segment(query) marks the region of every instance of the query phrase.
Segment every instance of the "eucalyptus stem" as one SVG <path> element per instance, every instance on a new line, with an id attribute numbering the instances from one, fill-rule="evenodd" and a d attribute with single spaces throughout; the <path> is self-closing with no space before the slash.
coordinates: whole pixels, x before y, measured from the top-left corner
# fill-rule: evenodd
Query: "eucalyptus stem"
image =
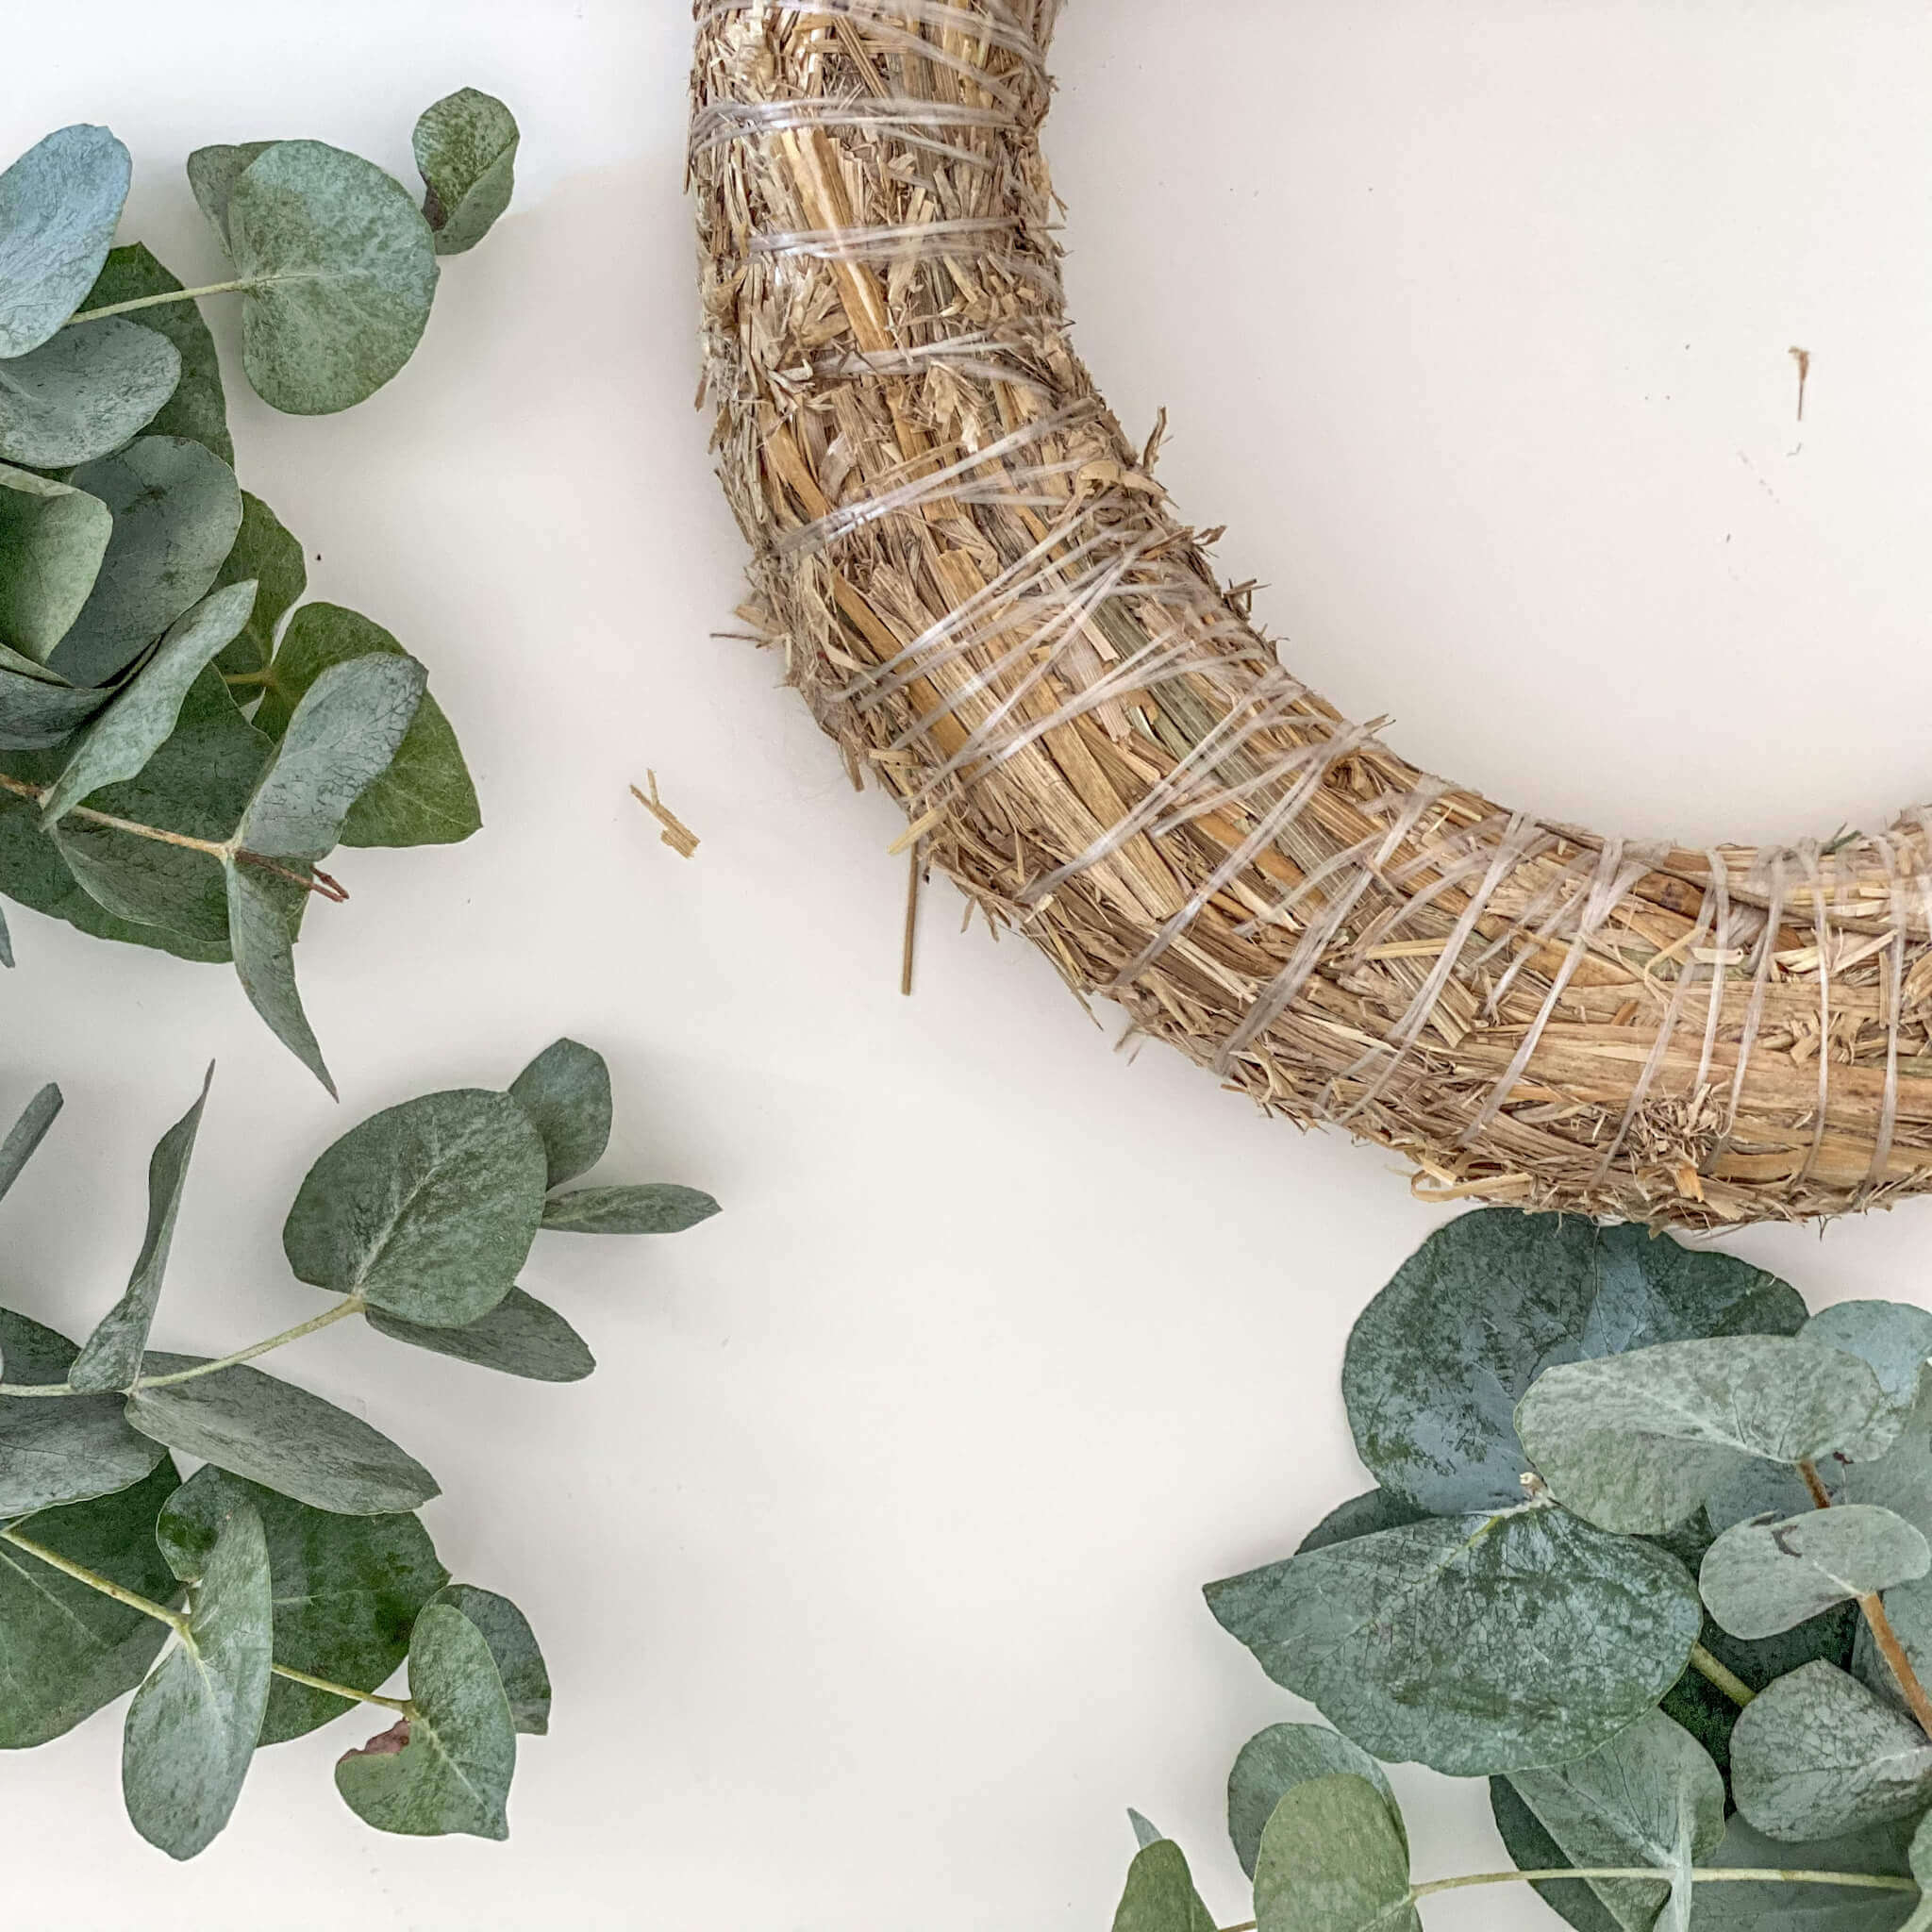
<path id="1" fill-rule="evenodd" d="M 360 1293 L 352 1293 L 325 1313 L 219 1359 L 200 1364 L 191 1369 L 155 1376 L 138 1375 L 126 1392 L 131 1393 L 140 1390 L 171 1387 L 238 1366 L 363 1311 L 366 1305 Z M 0 1383 L 0 1396 L 29 1398 L 59 1398 L 83 1393 L 66 1383 L 56 1385 L 14 1385 Z"/>
<path id="2" fill-rule="evenodd" d="M 257 278 L 242 278 L 197 288 L 165 291 L 76 313 L 69 318 L 67 325 L 108 318 L 163 305 L 193 300 L 203 296 L 248 291 L 259 286 Z"/>
<path id="3" fill-rule="evenodd" d="M 76 1581 L 171 1628 L 186 1639 L 190 1620 L 180 1613 L 125 1589 L 107 1577 L 19 1533 L 16 1527 L 0 1525 L 0 1539 Z M 415 1709 L 409 1701 L 358 1690 L 279 1664 L 271 1664 L 272 1674 L 351 1701 L 380 1706 L 412 1717 Z"/>
<path id="4" fill-rule="evenodd" d="M 1741 1708 L 1753 1701 L 1757 1693 L 1700 1642 L 1693 1644 L 1689 1660 L 1691 1667 Z"/>

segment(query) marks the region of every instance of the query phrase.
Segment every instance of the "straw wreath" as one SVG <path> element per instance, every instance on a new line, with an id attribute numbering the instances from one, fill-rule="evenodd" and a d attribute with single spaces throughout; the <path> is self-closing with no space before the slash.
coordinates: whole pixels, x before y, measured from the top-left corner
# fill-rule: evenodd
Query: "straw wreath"
<path id="1" fill-rule="evenodd" d="M 1556 826 L 1417 771 L 1293 678 L 1152 475 L 1157 452 L 1129 443 L 1070 346 L 1040 132 L 1051 93 L 1045 56 L 1060 0 L 699 0 L 691 163 L 703 262 L 704 339 L 721 476 L 754 555 L 748 611 L 859 780 L 869 772 L 901 802 L 924 852 L 990 918 L 1030 937 L 1080 996 L 1102 995 L 1274 1114 L 1342 1125 L 1409 1158 L 1422 1192 L 1690 1225 L 1834 1214 L 1922 1189 L 1932 1179 L 1932 813 L 1844 842 L 1674 849 Z"/>

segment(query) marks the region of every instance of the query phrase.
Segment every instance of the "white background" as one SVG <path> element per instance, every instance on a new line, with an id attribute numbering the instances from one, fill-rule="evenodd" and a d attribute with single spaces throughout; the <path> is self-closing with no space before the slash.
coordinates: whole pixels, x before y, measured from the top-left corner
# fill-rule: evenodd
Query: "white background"
<path id="1" fill-rule="evenodd" d="M 306 541 L 314 591 L 367 610 L 425 658 L 472 758 L 489 827 L 456 852 L 344 855 L 353 903 L 310 918 L 299 965 L 345 1104 L 339 1112 L 250 1016 L 232 980 L 15 914 L 0 1112 L 58 1076 L 68 1111 L 5 1211 L 7 1299 L 77 1333 L 116 1296 L 140 1238 L 146 1151 L 221 1061 L 157 1340 L 214 1353 L 316 1311 L 280 1258 L 278 1221 L 308 1160 L 355 1119 L 433 1086 L 501 1081 L 564 1030 L 610 1056 L 621 1111 L 608 1173 L 708 1186 L 729 1212 L 675 1243 L 542 1241 L 526 1279 L 577 1320 L 604 1366 L 579 1389 L 533 1389 L 339 1328 L 278 1365 L 399 1438 L 441 1477 L 427 1517 L 449 1565 L 528 1608 L 558 1682 L 554 1735 L 524 1744 L 508 1846 L 377 1838 L 342 1809 L 328 1773 L 353 1724 L 262 1754 L 227 1835 L 187 1870 L 140 1843 L 119 1811 L 117 1710 L 0 1771 L 8 1923 L 24 1926 L 723 1927 L 825 1932 L 1104 1926 L 1130 1853 L 1129 1802 L 1184 1840 L 1223 1924 L 1246 1915 L 1219 1796 L 1241 1740 L 1294 1709 L 1204 1612 L 1201 1582 L 1283 1554 L 1326 1507 L 1360 1488 L 1335 1386 L 1351 1317 L 1432 1224 L 1385 1155 L 1266 1123 L 1158 1050 L 1129 1063 L 1023 944 L 960 936 L 950 891 L 929 900 L 915 1000 L 895 992 L 903 874 L 888 805 L 854 795 L 767 657 L 729 641 L 741 546 L 710 478 L 694 391 L 692 258 L 679 180 L 689 19 L 678 0 L 192 0 L 13 5 L 0 131 L 7 157 L 67 121 L 108 121 L 138 158 L 127 225 L 191 281 L 222 273 L 179 171 L 193 145 L 285 134 L 331 139 L 407 174 L 414 113 L 464 82 L 505 94 L 525 128 L 519 209 L 477 254 L 450 262 L 425 349 L 396 384 L 345 418 L 285 421 L 230 388 L 242 475 Z M 1929 793 L 1932 438 L 1932 23 L 1919 5 L 1078 0 L 1063 26 L 1052 135 L 1083 344 L 1132 433 L 1173 409 L 1166 481 L 1259 598 L 1297 670 L 1424 761 L 1545 815 L 1694 839 L 1824 833 Z M 1930 1208 L 1832 1230 L 1756 1230 L 1732 1243 L 1810 1293 L 1920 1296 Z M 1398 1771 L 1422 1874 L 1497 1864 L 1481 1788 Z M 1555 1923 L 1513 1891 L 1432 1906 L 1433 1931 Z M 684 864 L 625 795 L 649 765 L 705 844 Z M 1814 354 L 1806 423 L 1795 424 L 1794 343 Z"/>

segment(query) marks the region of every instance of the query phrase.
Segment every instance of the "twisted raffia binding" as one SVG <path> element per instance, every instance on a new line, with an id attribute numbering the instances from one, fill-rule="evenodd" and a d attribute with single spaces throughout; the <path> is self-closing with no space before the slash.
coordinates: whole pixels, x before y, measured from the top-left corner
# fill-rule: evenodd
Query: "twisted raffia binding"
<path id="1" fill-rule="evenodd" d="M 1296 681 L 1172 508 L 1070 347 L 1040 133 L 1052 92 L 1045 58 L 1060 0 L 698 0 L 691 170 L 703 255 L 704 335 L 723 481 L 754 553 L 752 616 L 858 777 L 869 769 L 899 798 L 930 856 L 988 915 L 1031 937 L 1079 995 L 1102 994 L 1274 1113 L 1343 1125 L 1412 1159 L 1423 1192 L 1694 1225 L 1824 1215 L 1884 1203 L 1932 1183 L 1932 812 L 1840 844 L 1674 850 L 1550 825 L 1416 771 Z"/>

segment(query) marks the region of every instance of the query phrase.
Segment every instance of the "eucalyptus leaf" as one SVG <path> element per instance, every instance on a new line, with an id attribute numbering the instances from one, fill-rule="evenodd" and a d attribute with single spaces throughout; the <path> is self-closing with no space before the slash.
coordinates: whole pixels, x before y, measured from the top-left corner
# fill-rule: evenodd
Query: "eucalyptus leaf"
<path id="1" fill-rule="evenodd" d="M 166 336 L 125 317 L 110 317 L 64 329 L 25 356 L 0 363 L 0 458 L 39 469 L 62 468 L 102 458 L 128 441 L 152 423 L 177 388 L 181 374 L 181 357 Z"/>
<path id="2" fill-rule="evenodd" d="M 228 939 L 238 977 L 252 1006 L 275 1035 L 317 1078 L 333 1099 L 338 1092 L 300 998 L 295 977 L 291 935 L 286 917 L 267 881 L 249 864 L 231 861 L 225 865 Z"/>
<path id="3" fill-rule="evenodd" d="M 1407 1845 L 1378 1789 L 1361 1777 L 1341 1774 L 1296 1785 L 1284 1796 L 1263 1833 L 1255 1874 L 1255 1907 L 1259 1932 L 1420 1932 L 1421 1921 L 1411 1903 Z"/>
<path id="4" fill-rule="evenodd" d="M 0 1199 L 4 1199 L 46 1136 L 64 1103 L 60 1089 L 52 1082 L 39 1089 L 0 1143 Z"/>
<path id="5" fill-rule="evenodd" d="M 1853 1441 L 1879 1441 L 1901 1422 L 1868 1364 L 1837 1349 L 1804 1339 L 1750 1336 L 1671 1343 L 1628 1355 L 1557 1366 L 1542 1374 L 1518 1406 L 1515 1424 L 1530 1458 L 1564 1507 L 1606 1529 L 1663 1531 L 1691 1514 L 1714 1490 L 1757 1457 L 1789 1463 L 1819 1457 Z"/>
<path id="6" fill-rule="evenodd" d="M 306 563 L 300 542 L 284 527 L 271 508 L 245 490 L 242 493 L 242 519 L 236 541 L 217 577 L 217 588 L 250 580 L 256 587 L 252 608 L 241 637 L 221 660 L 222 671 L 240 675 L 260 674 L 275 655 L 276 629 L 285 614 L 299 602 L 307 588 Z"/>
<path id="7" fill-rule="evenodd" d="M 72 1397 L 0 1396 L 0 1521 L 30 1515 L 37 1511 L 112 1494 L 142 1481 L 162 1459 L 161 1446 L 135 1433 L 122 1418 L 117 1398 L 83 1394 Z M 10 1310 L 0 1309 L 0 1374 L 16 1386 L 53 1387 L 63 1383 L 77 1350 L 65 1337 Z"/>
<path id="8" fill-rule="evenodd" d="M 127 1420 L 146 1437 L 321 1509 L 360 1517 L 411 1511 L 441 1491 L 429 1473 L 375 1428 L 330 1403 L 249 1366 L 238 1365 L 162 1387 L 143 1379 L 125 1402 Z M 206 1366 L 199 1358 L 150 1353 L 143 1377 L 170 1376 Z"/>
<path id="9" fill-rule="evenodd" d="M 1852 1505 L 1774 1521 L 1739 1524 L 1721 1536 L 1707 1554 L 1700 1574 L 1700 1591 L 1712 1615 L 1730 1633 L 1747 1639 L 1766 1638 L 1789 1629 L 1834 1605 L 1923 1577 L 1932 1569 L 1932 1552 L 1921 1532 L 1887 1508 Z"/>
<path id="10" fill-rule="evenodd" d="M 1759 1693 L 1740 1715 L 1732 1739 L 1732 1787 L 1738 1807 L 1754 1826 L 1770 1837 L 1789 1840 L 1829 1836 L 1914 1814 L 1932 1805 L 1932 1743 L 1911 1719 L 1840 1670 L 1816 1662 L 1775 1681 Z"/>
<path id="11" fill-rule="evenodd" d="M 1514 1865 L 1522 1872 L 1539 1872 L 1569 1867 L 1572 1862 L 1524 1801 L 1509 1777 L 1498 1775 L 1488 1780 L 1492 1819 Z M 1620 1924 L 1587 1880 L 1533 1880 L 1533 1889 L 1545 1904 L 1577 1932 L 1623 1932 Z"/>
<path id="12" fill-rule="evenodd" d="M 1562 1762 L 1596 1749 L 1657 1704 L 1681 1674 L 1703 1622 L 1691 1578 L 1673 1557 L 1643 1542 L 1608 1535 L 1552 1508 L 1527 1507 L 1491 1516 L 1433 1519 L 1316 1551 L 1208 1588 L 1209 1608 L 1278 1683 L 1313 1702 L 1337 1727 L 1382 1760 L 1416 1759 L 1441 1771 L 1466 1775 Z"/>
<path id="13" fill-rule="evenodd" d="M 1127 1815 L 1139 1847 L 1144 1849 L 1147 1845 L 1160 1841 L 1166 1835 L 1149 1820 L 1130 1806 L 1127 1810 Z"/>
<path id="14" fill-rule="evenodd" d="M 1430 1514 L 1389 1491 L 1378 1488 L 1353 1498 L 1335 1507 L 1301 1541 L 1296 1553 L 1301 1555 L 1424 1520 Z"/>
<path id="15" fill-rule="evenodd" d="M 1510 1782 L 1571 1864 L 1583 1867 L 1652 1866 L 1675 1873 L 1675 1882 L 1588 1881 L 1624 1932 L 1650 1932 L 1668 1902 L 1681 1924 L 1689 1920 L 1690 1866 L 1707 1860 L 1724 1838 L 1726 1804 L 1724 1778 L 1707 1754 L 1690 1736 L 1660 1712 L 1654 1710 L 1591 1755 L 1560 1766 L 1515 1773 Z"/>
<path id="16" fill-rule="evenodd" d="M 1215 1923 L 1197 1894 L 1184 1854 L 1171 1840 L 1158 1839 L 1142 1846 L 1129 1869 L 1126 1885 L 1112 1922 L 1112 1932 L 1215 1932 Z"/>
<path id="17" fill-rule="evenodd" d="M 168 1633 L 164 1624 L 69 1576 L 5 1540 L 0 1542 L 0 1749 L 27 1749 L 64 1734 L 95 1711 L 134 1689 L 146 1674 Z M 34 1515 L 13 1526 L 35 1543 L 109 1580 L 123 1590 L 172 1608 L 179 1592 L 153 1541 L 158 1512 L 180 1481 L 172 1462 L 164 1457 L 143 1481 L 108 1496 Z"/>
<path id="18" fill-rule="evenodd" d="M 1511 1208 L 1463 1215 L 1431 1236 L 1366 1308 L 1349 1340 L 1341 1385 L 1358 1454 L 1385 1489 L 1439 1515 L 1513 1505 L 1525 1461 L 1513 1421 L 1514 1406 L 1548 1367 L 1695 1338 L 1794 1332 L 1807 1319 L 1803 1300 L 1780 1279 L 1712 1250 L 1692 1251 L 1638 1226 L 1600 1227 L 1580 1217 L 1527 1216 Z"/>
<path id="19" fill-rule="evenodd" d="M 1692 1932 L 1901 1932 L 1914 1912 L 1913 1893 L 1789 1883 L 1716 1883 L 1697 1886 L 1691 1924 Z M 1857 1874 L 1906 1875 L 1912 1827 L 1907 1821 L 1880 1824 L 1845 1835 L 1794 1843 L 1770 1840 L 1734 1814 L 1712 1862 L 1720 1868 L 1841 1872 Z"/>
<path id="20" fill-rule="evenodd" d="M 414 157 L 426 190 L 424 210 L 439 256 L 464 253 L 480 242 L 509 204 L 513 191 L 513 167 L 519 142 L 518 124 L 504 102 L 467 87 L 438 101 L 420 117 L 413 133 Z"/>
<path id="21" fill-rule="evenodd" d="M 596 1363 L 587 1345 L 560 1314 L 514 1286 L 495 1307 L 461 1327 L 427 1326 L 404 1321 L 373 1307 L 366 1312 L 370 1325 L 385 1336 L 476 1366 L 540 1382 L 569 1383 L 582 1380 L 593 1372 Z"/>
<path id="22" fill-rule="evenodd" d="M 359 1293 L 368 1304 L 423 1325 L 457 1329 L 477 1320 L 505 1298 L 531 1247 L 543 1206 L 544 1145 L 525 1111 L 505 1093 L 460 1090 L 425 1096 L 373 1116 L 336 1141 L 312 1166 L 285 1222 L 284 1249 L 296 1277 L 335 1293 Z"/>
<path id="23" fill-rule="evenodd" d="M 295 414 L 332 413 L 362 401 L 393 377 L 410 358 L 426 324 L 439 274 L 431 231 L 398 183 L 364 159 L 317 142 L 277 142 L 251 161 L 232 182 L 225 208 L 226 242 L 239 275 L 253 285 L 243 298 L 243 364 L 258 393 L 275 408 Z"/>
<path id="24" fill-rule="evenodd" d="M 208 1846 L 229 1821 L 249 1767 L 265 1709 L 273 1657 L 271 1576 L 260 1519 L 244 1504 L 227 1520 L 194 1591 L 188 1622 L 136 1694 L 127 1715 L 124 1738 L 123 1789 L 130 1820 L 143 1838 L 176 1859 L 191 1858 Z"/>
<path id="25" fill-rule="evenodd" d="M 68 485 L 0 464 L 0 641 L 30 660 L 43 662 L 75 621 L 93 589 L 112 529 L 112 515 L 103 502 Z"/>
<path id="26" fill-rule="evenodd" d="M 227 425 L 225 398 L 214 339 L 195 301 L 182 300 L 140 310 L 142 325 L 165 337 L 175 348 L 181 362 L 180 380 L 151 425 L 153 433 L 184 437 L 198 442 L 232 467 L 235 454 Z M 135 244 L 114 248 L 83 304 L 90 309 L 181 291 L 183 285 L 143 245 Z"/>
<path id="27" fill-rule="evenodd" d="M 1398 1803 L 1382 1767 L 1367 1753 L 1336 1731 L 1321 1725 L 1279 1724 L 1260 1731 L 1242 1747 L 1230 1773 L 1227 1795 L 1228 1832 L 1244 1874 L 1252 1880 L 1264 1829 L 1282 1797 L 1293 1787 L 1316 1778 L 1346 1774 L 1365 1778 L 1382 1794 L 1406 1848 L 1407 1836 Z"/>
<path id="28" fill-rule="evenodd" d="M 390 763 L 355 802 L 341 825 L 341 841 L 352 846 L 408 846 L 461 841 L 481 827 L 481 818 L 474 785 L 447 718 L 426 690 Z M 387 631 L 355 612 L 331 604 L 312 602 L 296 612 L 275 656 L 256 722 L 269 736 L 281 736 L 301 698 L 329 667 L 374 655 L 405 658 L 401 645 Z"/>
<path id="29" fill-rule="evenodd" d="M 51 748 L 61 743 L 108 702 L 109 693 L 99 690 L 80 689 L 26 675 L 10 668 L 0 668 L 0 751 L 28 751 Z"/>
<path id="30" fill-rule="evenodd" d="M 329 668 L 310 686 L 300 700 L 243 815 L 237 836 L 247 849 L 264 856 L 315 860 L 326 855 L 338 842 L 346 814 L 372 783 L 388 770 L 423 700 L 427 676 L 420 663 L 406 656 L 370 655 Z"/>
<path id="31" fill-rule="evenodd" d="M 335 1774 L 338 1790 L 352 1810 L 375 1828 L 393 1833 L 422 1836 L 464 1834 L 500 1840 L 508 1836 L 506 1804 L 515 1766 L 516 1735 L 506 1693 L 483 1634 L 460 1611 L 445 1605 L 431 1605 L 417 1619 L 409 1646 L 409 1689 L 413 1713 L 390 1732 L 339 1759 Z"/>
<path id="32" fill-rule="evenodd" d="M 540 1736 L 547 1733 L 552 1698 L 550 1677 L 536 1638 L 525 1614 L 508 1598 L 470 1585 L 449 1584 L 433 1600 L 458 1610 L 476 1627 L 488 1645 L 507 1698 L 516 1730 Z"/>
<path id="33" fill-rule="evenodd" d="M 360 1690 L 376 1691 L 404 1661 L 414 1619 L 449 1580 L 425 1529 L 412 1513 L 352 1516 L 320 1510 L 208 1465 L 169 1498 L 154 1533 L 174 1574 L 187 1581 L 200 1576 L 224 1524 L 242 1504 L 254 1508 L 263 1524 L 273 1583 L 275 1654 L 278 1663 Z M 266 1746 L 303 1736 L 356 1707 L 347 1700 L 278 1676 L 270 1690 L 258 1742 Z"/>
<path id="34" fill-rule="evenodd" d="M 602 1158 L 608 1146 L 612 1122 L 611 1086 L 608 1065 L 601 1055 L 567 1037 L 553 1043 L 528 1064 L 511 1084 L 509 1093 L 531 1118 L 544 1143 L 547 1159 L 547 1185 L 553 1189 L 584 1174 Z"/>
<path id="35" fill-rule="evenodd" d="M 78 468 L 69 480 L 108 506 L 115 522 L 99 577 L 81 613 L 48 660 L 54 670 L 77 686 L 100 685 L 115 676 L 211 588 L 241 525 L 241 494 L 231 468 L 200 444 L 181 437 L 145 436 L 120 452 Z"/>
<path id="36" fill-rule="evenodd" d="M 185 164 L 192 193 L 225 252 L 228 247 L 228 207 L 236 183 L 251 164 L 276 142 L 255 142 L 237 144 L 212 144 L 191 152 Z"/>
<path id="37" fill-rule="evenodd" d="M 57 781 L 42 800 L 42 824 L 51 828 L 72 808 L 104 787 L 137 777 L 175 730 L 190 690 L 200 674 L 240 632 L 253 601 L 255 586 L 245 583 L 213 591 L 175 622 L 151 657 L 88 729 Z"/>
<path id="38" fill-rule="evenodd" d="M 137 1378 L 160 1293 L 189 1167 L 214 1070 L 210 1062 L 200 1094 L 191 1109 L 163 1136 L 151 1157 L 148 1178 L 149 1207 L 144 1240 L 125 1294 L 89 1338 L 70 1369 L 68 1379 L 72 1387 L 92 1391 L 127 1389 Z"/>
<path id="39" fill-rule="evenodd" d="M 1805 1337 L 1857 1356 L 1873 1367 L 1890 1401 L 1908 1411 L 1916 1401 L 1923 1372 L 1932 1354 L 1932 1312 L 1907 1304 L 1873 1300 L 1840 1303 L 1812 1317 L 1802 1333 Z"/>
<path id="40" fill-rule="evenodd" d="M 23 357 L 52 336 L 75 312 L 105 263 L 131 179 L 131 157 L 107 127 L 77 124 L 47 136 L 0 174 L 0 358 Z"/>
<path id="41" fill-rule="evenodd" d="M 719 1204 L 707 1193 L 674 1184 L 658 1183 L 628 1186 L 592 1187 L 552 1196 L 543 1203 L 541 1224 L 545 1230 L 601 1235 L 666 1235 L 688 1230 L 721 1212 Z"/>

